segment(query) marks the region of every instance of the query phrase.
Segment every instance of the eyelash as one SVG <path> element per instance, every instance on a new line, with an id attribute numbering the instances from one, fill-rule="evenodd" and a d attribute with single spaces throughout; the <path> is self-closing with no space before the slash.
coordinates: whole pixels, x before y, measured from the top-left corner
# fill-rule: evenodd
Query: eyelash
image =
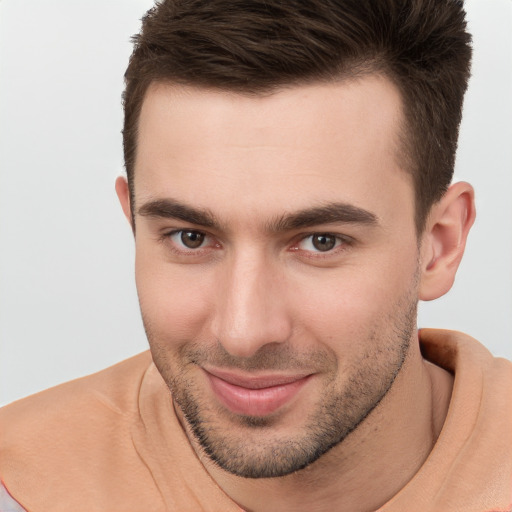
<path id="1" fill-rule="evenodd" d="M 341 235 L 334 233 L 319 231 L 303 234 L 296 238 L 289 250 L 295 252 L 301 251 L 304 257 L 318 259 L 323 259 L 331 257 L 340 253 L 348 249 L 354 242 L 352 238 L 345 235 Z M 160 239 L 161 242 L 170 242 L 169 245 L 172 251 L 179 255 L 183 255 L 189 257 L 202 256 L 205 250 L 212 248 L 216 249 L 221 247 L 221 244 L 217 242 L 212 245 L 202 245 L 197 248 L 188 248 L 184 247 L 181 249 L 176 246 L 176 242 L 173 242 L 172 237 L 187 232 L 204 235 L 205 240 L 214 239 L 214 237 L 203 231 L 191 229 L 176 229 L 169 232 L 163 233 Z M 301 250 L 298 246 L 314 236 L 319 236 L 322 235 L 336 238 L 335 246 L 331 249 L 324 251 Z"/>
<path id="2" fill-rule="evenodd" d="M 305 234 L 301 234 L 299 239 L 293 245 L 289 250 L 296 251 L 302 251 L 303 257 L 317 259 L 325 259 L 336 256 L 348 249 L 354 243 L 353 239 L 347 236 L 329 232 L 317 231 Z M 323 236 L 335 238 L 335 245 L 333 248 L 326 251 L 302 250 L 297 246 L 302 243 L 315 236 Z M 314 242 L 311 240 L 310 245 Z"/>
<path id="3" fill-rule="evenodd" d="M 171 250 L 179 255 L 192 256 L 198 256 L 203 254 L 204 250 L 208 249 L 210 247 L 202 245 L 195 249 L 191 248 L 184 247 L 180 249 L 177 246 L 177 242 L 173 242 L 172 237 L 186 232 L 199 234 L 204 236 L 206 240 L 213 238 L 212 236 L 204 232 L 199 230 L 189 229 L 177 229 L 163 234 L 161 238 L 161 242 L 170 242 L 170 246 Z M 218 243 L 214 244 L 214 248 L 219 248 L 222 246 Z"/>

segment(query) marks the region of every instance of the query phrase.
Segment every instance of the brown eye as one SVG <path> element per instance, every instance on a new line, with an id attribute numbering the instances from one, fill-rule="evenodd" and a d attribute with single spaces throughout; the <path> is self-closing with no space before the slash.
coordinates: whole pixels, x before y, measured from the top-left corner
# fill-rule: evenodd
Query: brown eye
<path id="1" fill-rule="evenodd" d="M 323 252 L 331 250 L 336 246 L 337 239 L 334 235 L 319 233 L 321 234 L 316 234 L 312 235 L 312 239 L 311 242 L 314 248 L 319 251 Z"/>
<path id="2" fill-rule="evenodd" d="M 347 244 L 346 238 L 340 235 L 329 233 L 314 233 L 305 237 L 298 243 L 297 248 L 303 251 L 315 254 L 328 252 Z"/>
<path id="3" fill-rule="evenodd" d="M 190 249 L 194 249 L 200 247 L 203 243 L 205 238 L 205 234 L 200 232 L 194 231 L 181 231 L 180 238 L 181 241 L 184 246 Z"/>

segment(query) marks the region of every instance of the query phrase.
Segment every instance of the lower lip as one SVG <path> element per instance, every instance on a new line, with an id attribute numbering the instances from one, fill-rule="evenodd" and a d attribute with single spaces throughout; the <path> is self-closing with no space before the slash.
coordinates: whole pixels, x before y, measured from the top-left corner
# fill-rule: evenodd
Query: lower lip
<path id="1" fill-rule="evenodd" d="M 246 388 L 232 384 L 207 372 L 208 377 L 212 388 L 218 399 L 233 413 L 249 416 L 265 416 L 273 413 L 290 401 L 306 383 L 310 376 L 308 376 L 292 382 L 280 385 L 257 389 L 252 389 Z"/>

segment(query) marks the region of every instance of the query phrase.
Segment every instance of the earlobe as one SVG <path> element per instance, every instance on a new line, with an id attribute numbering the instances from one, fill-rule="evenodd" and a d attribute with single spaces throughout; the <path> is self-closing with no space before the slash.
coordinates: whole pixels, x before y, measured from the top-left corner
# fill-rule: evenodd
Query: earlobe
<path id="1" fill-rule="evenodd" d="M 126 178 L 123 176 L 119 176 L 116 180 L 115 185 L 115 189 L 121 205 L 124 214 L 133 230 L 134 226 L 133 225 L 131 211 L 130 196 L 128 184 Z"/>
<path id="2" fill-rule="evenodd" d="M 468 183 L 460 182 L 451 186 L 441 200 L 432 207 L 422 239 L 421 256 L 421 276 L 419 298 L 426 301 L 436 299 L 449 291 L 453 284 L 457 270 L 463 255 L 468 234 L 475 219 L 474 190 Z"/>

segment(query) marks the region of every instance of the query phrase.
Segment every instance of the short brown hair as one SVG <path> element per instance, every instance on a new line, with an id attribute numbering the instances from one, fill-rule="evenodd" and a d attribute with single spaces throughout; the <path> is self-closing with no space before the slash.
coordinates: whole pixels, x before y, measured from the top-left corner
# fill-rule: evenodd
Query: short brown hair
<path id="1" fill-rule="evenodd" d="M 412 174 L 415 190 L 417 231 L 421 232 L 431 206 L 442 197 L 452 179 L 463 100 L 470 72 L 471 38 L 467 31 L 462 0 L 162 0 L 143 17 L 141 32 L 134 37 L 134 49 L 125 76 L 126 88 L 123 95 L 125 116 L 123 133 L 124 155 L 132 205 L 134 198 L 133 181 L 138 121 L 145 94 L 151 82 L 166 82 L 252 94 L 267 93 L 286 85 L 333 81 L 366 73 L 381 73 L 394 82 L 402 96 L 405 121 L 402 131 L 404 166 Z"/>

